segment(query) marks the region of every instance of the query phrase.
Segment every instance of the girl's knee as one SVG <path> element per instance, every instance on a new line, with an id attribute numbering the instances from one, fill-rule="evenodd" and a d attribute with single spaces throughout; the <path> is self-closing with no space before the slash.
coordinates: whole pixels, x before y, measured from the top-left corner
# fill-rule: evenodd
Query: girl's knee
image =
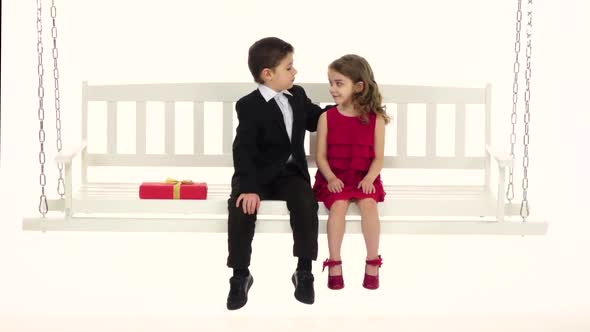
<path id="1" fill-rule="evenodd" d="M 377 202 L 372 198 L 365 198 L 357 201 L 357 204 L 360 209 L 364 209 L 362 208 L 368 209 L 373 208 L 377 208 Z"/>
<path id="2" fill-rule="evenodd" d="M 378 214 L 378 210 L 377 203 L 373 198 L 366 198 L 358 201 L 357 200 L 357 204 L 361 212 L 361 214 L 365 215 L 370 214 Z"/>
<path id="3" fill-rule="evenodd" d="M 333 203 L 330 208 L 330 215 L 333 216 L 345 216 L 347 212 L 349 204 L 349 202 L 344 200 L 338 200 Z"/>

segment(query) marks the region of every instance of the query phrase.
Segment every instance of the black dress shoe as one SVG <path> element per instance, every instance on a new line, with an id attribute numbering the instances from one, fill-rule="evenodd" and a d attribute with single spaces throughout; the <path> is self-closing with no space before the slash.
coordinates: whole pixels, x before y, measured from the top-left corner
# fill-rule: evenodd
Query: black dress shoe
<path id="1" fill-rule="evenodd" d="M 227 309 L 231 310 L 235 310 L 240 308 L 244 306 L 247 302 L 248 298 L 248 292 L 253 283 L 253 278 L 251 274 L 247 276 L 234 276 L 230 278 L 230 290 L 227 299 Z"/>
<path id="2" fill-rule="evenodd" d="M 312 273 L 308 271 L 295 271 L 292 277 L 292 281 L 295 287 L 294 295 L 297 300 L 303 303 L 308 304 L 313 304 L 315 299 L 315 295 L 313 283 L 314 281 L 314 277 Z"/>

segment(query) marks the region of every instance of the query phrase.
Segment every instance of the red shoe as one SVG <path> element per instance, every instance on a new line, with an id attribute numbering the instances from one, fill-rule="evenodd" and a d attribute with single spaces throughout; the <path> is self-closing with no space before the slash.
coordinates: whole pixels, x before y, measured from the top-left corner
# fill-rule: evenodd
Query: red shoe
<path id="1" fill-rule="evenodd" d="M 344 288 L 344 284 L 343 277 L 342 275 L 330 276 L 329 274 L 328 279 L 328 288 L 334 290 L 338 290 Z M 332 267 L 337 266 L 342 264 L 342 261 L 338 261 L 326 259 L 323 263 L 323 267 L 322 272 L 327 267 Z"/>
<path id="2" fill-rule="evenodd" d="M 365 272 L 363 283 L 363 287 L 369 289 L 374 290 L 379 288 L 379 277 L 378 275 L 374 276 L 366 274 Z M 381 267 L 382 263 L 382 259 L 380 255 L 379 254 L 377 259 L 370 260 L 366 260 L 366 264 L 370 265 L 375 266 Z"/>

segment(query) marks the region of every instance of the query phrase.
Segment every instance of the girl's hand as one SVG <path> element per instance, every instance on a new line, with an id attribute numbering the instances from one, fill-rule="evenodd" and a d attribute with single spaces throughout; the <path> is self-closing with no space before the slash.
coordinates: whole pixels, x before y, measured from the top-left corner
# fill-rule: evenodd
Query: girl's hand
<path id="1" fill-rule="evenodd" d="M 372 194 L 376 191 L 372 181 L 367 180 L 369 179 L 364 178 L 358 185 L 357 188 L 362 188 L 363 193 L 368 194 Z"/>
<path id="2" fill-rule="evenodd" d="M 333 177 L 328 183 L 328 190 L 332 193 L 338 193 L 343 191 L 344 185 L 342 181 L 338 178 L 337 177 Z"/>

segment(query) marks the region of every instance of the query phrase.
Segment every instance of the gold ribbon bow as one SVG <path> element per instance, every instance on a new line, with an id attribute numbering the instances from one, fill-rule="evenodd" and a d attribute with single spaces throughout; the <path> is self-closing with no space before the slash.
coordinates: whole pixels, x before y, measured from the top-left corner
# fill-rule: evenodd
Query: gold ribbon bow
<path id="1" fill-rule="evenodd" d="M 167 178 L 165 182 L 165 183 L 174 185 L 173 190 L 173 199 L 180 199 L 180 189 L 182 184 L 191 184 L 195 183 L 191 180 L 178 180 L 171 178 Z"/>

